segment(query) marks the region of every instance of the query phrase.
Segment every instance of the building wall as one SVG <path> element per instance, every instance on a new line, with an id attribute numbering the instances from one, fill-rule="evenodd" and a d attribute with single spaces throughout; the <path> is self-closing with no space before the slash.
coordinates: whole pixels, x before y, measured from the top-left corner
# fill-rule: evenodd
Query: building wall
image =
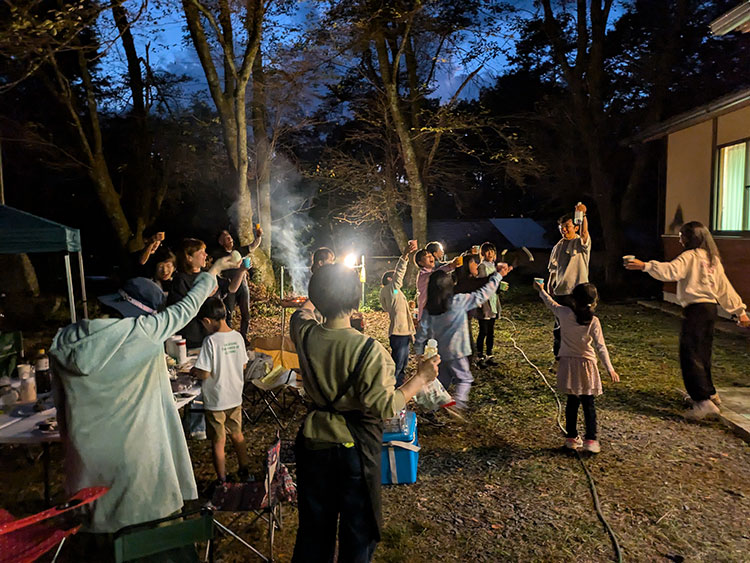
<path id="1" fill-rule="evenodd" d="M 717 138 L 717 145 L 721 145 L 731 143 L 745 138 L 750 137 L 750 106 L 738 110 L 718 117 Z"/>
<path id="2" fill-rule="evenodd" d="M 665 226 L 662 238 L 665 259 L 671 260 L 682 251 L 677 235 L 681 223 L 696 219 L 707 225 L 711 225 L 711 193 L 713 189 L 713 154 L 715 147 L 750 137 L 750 106 L 716 117 L 716 146 L 713 142 L 713 118 L 703 122 L 668 135 L 666 192 L 665 201 Z M 747 304 L 750 299 L 750 236 L 725 236 L 719 235 L 715 237 L 728 278 Z M 666 300 L 675 302 L 675 284 L 664 284 L 664 296 Z"/>
<path id="3" fill-rule="evenodd" d="M 709 120 L 669 135 L 667 146 L 667 174 L 665 208 L 665 234 L 677 234 L 682 223 L 691 220 L 697 220 L 708 224 L 710 217 L 710 198 L 712 179 L 712 122 Z"/>

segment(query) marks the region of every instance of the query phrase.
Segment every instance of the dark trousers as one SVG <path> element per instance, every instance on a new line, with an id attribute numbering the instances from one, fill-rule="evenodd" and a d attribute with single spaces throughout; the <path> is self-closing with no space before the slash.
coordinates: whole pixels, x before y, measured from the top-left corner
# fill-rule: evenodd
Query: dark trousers
<path id="1" fill-rule="evenodd" d="M 555 322 L 553 330 L 553 352 L 556 360 L 559 360 L 559 352 L 561 344 L 561 328 L 557 319 L 555 316 Z M 573 304 L 573 299 L 571 295 L 554 295 L 553 298 L 558 304 L 572 308 Z"/>
<path id="2" fill-rule="evenodd" d="M 329 448 L 313 450 L 305 447 L 303 442 L 298 440 L 296 449 L 299 522 L 292 562 L 297 563 L 324 563 L 333 561 L 338 527 L 339 548 L 337 561 L 341 563 L 368 563 L 372 558 L 376 545 L 371 503 L 363 475 L 359 452 L 355 447 L 347 448 L 342 445 Z"/>
<path id="3" fill-rule="evenodd" d="M 391 335 L 389 338 L 392 358 L 396 365 L 395 375 L 396 377 L 396 387 L 400 387 L 403 382 L 405 377 L 405 370 L 408 363 L 411 336 L 407 335 Z"/>
<path id="4" fill-rule="evenodd" d="M 566 406 L 566 432 L 568 438 L 574 438 L 578 436 L 577 421 L 579 405 L 583 406 L 583 410 L 585 425 L 585 434 L 584 439 L 589 440 L 596 440 L 597 436 L 597 422 L 594 399 L 594 395 L 568 395 Z"/>
<path id="5" fill-rule="evenodd" d="M 477 354 L 480 358 L 484 354 L 483 350 L 486 349 L 486 355 L 491 355 L 494 345 L 494 327 L 496 319 L 478 319 L 479 328 L 476 345 L 477 350 Z"/>
<path id="6" fill-rule="evenodd" d="M 683 311 L 684 315 L 680 336 L 679 352 L 682 374 L 686 391 L 694 401 L 701 401 L 708 400 L 716 391 L 712 381 L 711 369 L 713 336 L 715 323 L 717 319 L 717 304 L 699 303 L 686 306 Z"/>
<path id="7" fill-rule="evenodd" d="M 236 306 L 239 305 L 241 318 L 240 329 L 240 335 L 246 340 L 249 327 L 250 314 L 249 309 L 249 289 L 246 280 L 243 280 L 235 293 L 229 293 L 224 300 L 227 313 L 227 323 L 231 325 L 231 320 L 232 314 Z"/>

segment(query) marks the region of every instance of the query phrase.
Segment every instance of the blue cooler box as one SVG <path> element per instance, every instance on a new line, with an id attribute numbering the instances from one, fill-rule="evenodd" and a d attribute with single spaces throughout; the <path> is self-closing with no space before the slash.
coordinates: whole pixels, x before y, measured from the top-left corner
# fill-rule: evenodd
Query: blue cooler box
<path id="1" fill-rule="evenodd" d="M 381 484 L 399 484 L 414 483 L 417 478 L 417 469 L 420 447 L 418 442 L 416 416 L 414 412 L 407 411 L 406 415 L 407 429 L 406 433 L 383 433 L 383 445 L 381 457 Z"/>

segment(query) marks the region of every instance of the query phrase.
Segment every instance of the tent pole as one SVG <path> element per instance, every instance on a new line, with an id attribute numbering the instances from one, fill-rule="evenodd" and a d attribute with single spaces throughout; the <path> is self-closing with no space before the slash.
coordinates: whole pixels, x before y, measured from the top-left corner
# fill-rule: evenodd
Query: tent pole
<path id="1" fill-rule="evenodd" d="M 79 250 L 78 253 L 79 271 L 81 287 L 82 296 L 83 314 L 83 319 L 88 319 L 87 300 L 87 296 L 85 284 L 84 268 L 83 263 L 82 250 Z"/>
<path id="2" fill-rule="evenodd" d="M 76 323 L 75 300 L 73 288 L 71 267 L 70 260 L 70 255 L 67 251 L 64 258 L 65 263 L 67 283 L 71 323 Z"/>

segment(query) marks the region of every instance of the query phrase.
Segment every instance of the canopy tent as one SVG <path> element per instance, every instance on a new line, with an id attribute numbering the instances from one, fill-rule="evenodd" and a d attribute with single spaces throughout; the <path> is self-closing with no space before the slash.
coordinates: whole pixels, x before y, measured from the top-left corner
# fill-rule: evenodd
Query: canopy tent
<path id="1" fill-rule="evenodd" d="M 75 299 L 70 261 L 70 252 L 78 253 L 78 260 L 81 285 L 83 312 L 84 318 L 87 318 L 87 304 L 83 263 L 79 230 L 51 221 L 5 205 L 0 205 L 0 253 L 5 254 L 37 253 L 44 252 L 65 252 L 64 256 L 70 309 L 71 322 L 76 322 Z"/>

